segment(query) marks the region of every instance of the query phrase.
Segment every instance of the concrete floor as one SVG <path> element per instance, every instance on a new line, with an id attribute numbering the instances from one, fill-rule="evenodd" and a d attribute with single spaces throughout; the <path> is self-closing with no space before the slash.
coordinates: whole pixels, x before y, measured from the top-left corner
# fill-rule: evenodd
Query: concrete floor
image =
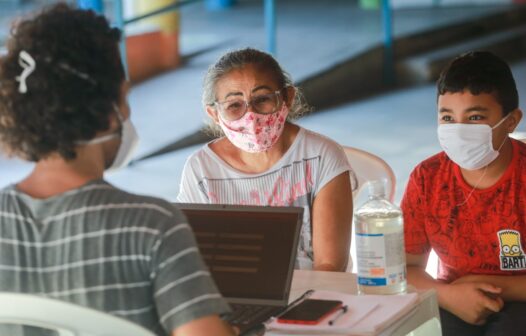
<path id="1" fill-rule="evenodd" d="M 247 1 L 227 12 L 206 12 L 202 4 L 190 5 L 182 10 L 181 35 L 182 54 L 189 54 L 217 44 L 218 48 L 190 59 L 185 66 L 135 86 L 131 93 L 132 118 L 137 127 L 142 140 L 137 156 L 141 155 L 193 132 L 201 126 L 205 116 L 200 104 L 201 82 L 207 66 L 226 50 L 246 46 L 265 48 L 265 38 L 261 1 Z M 328 110 L 302 118 L 297 124 L 326 135 L 343 144 L 364 149 L 381 156 L 393 167 L 398 181 L 396 200 L 399 201 L 411 170 L 417 163 L 440 150 L 436 139 L 435 92 L 433 84 L 395 92 Z M 353 2 L 334 0 L 329 1 L 296 0 L 278 2 L 278 47 L 277 58 L 296 80 L 312 75 L 380 42 L 382 29 L 379 12 L 361 10 Z M 178 193 L 180 176 L 185 159 L 200 146 L 195 146 L 146 161 L 107 176 L 108 180 L 120 187 L 135 192 L 162 197 L 173 200 Z M 394 18 L 395 34 L 399 36 L 500 10 L 504 7 L 482 6 L 465 8 L 457 7 L 396 10 Z M 31 170 L 31 165 L 17 160 L 0 157 L 0 187 L 16 182 Z M 521 93 L 526 95 L 526 62 L 512 66 Z"/>

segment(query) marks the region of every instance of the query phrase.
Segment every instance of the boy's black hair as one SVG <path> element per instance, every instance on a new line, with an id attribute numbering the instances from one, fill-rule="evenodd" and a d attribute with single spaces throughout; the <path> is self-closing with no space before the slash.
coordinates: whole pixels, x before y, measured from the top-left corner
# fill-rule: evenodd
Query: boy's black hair
<path id="1" fill-rule="evenodd" d="M 473 95 L 477 95 L 483 93 L 494 94 L 497 101 L 502 107 L 503 116 L 518 108 L 518 94 L 515 81 L 511 71 L 507 63 L 500 58 L 490 52 L 484 51 L 474 51 L 460 55 L 450 62 L 442 72 L 437 82 L 437 96 L 449 93 L 458 93 L 467 90 Z"/>
<path id="2" fill-rule="evenodd" d="M 121 89 L 125 76 L 120 57 L 118 45 L 121 35 L 120 30 L 111 27 L 106 18 L 91 11 L 80 10 L 62 3 L 47 8 L 37 15 L 19 22 L 14 29 L 8 44 L 8 53 L 0 59 L 0 143 L 8 153 L 32 161 L 39 161 L 56 152 L 67 161 L 76 157 L 76 146 L 79 141 L 91 139 L 99 132 L 108 129 L 110 116 L 121 95 Z M 27 92 L 19 92 L 19 77 L 23 71 L 19 61 L 21 53 L 27 53 L 36 62 L 36 69 L 26 78 Z"/>

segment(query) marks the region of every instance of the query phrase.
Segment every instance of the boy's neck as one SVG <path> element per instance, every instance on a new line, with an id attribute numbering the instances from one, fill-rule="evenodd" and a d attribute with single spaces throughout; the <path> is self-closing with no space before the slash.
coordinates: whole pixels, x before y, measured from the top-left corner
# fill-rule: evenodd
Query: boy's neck
<path id="1" fill-rule="evenodd" d="M 510 137 L 508 137 L 502 147 L 497 158 L 486 167 L 476 170 L 468 170 L 461 168 L 460 169 L 462 176 L 469 185 L 478 189 L 485 189 L 495 185 L 506 171 L 512 161 L 513 155 L 513 145 Z"/>

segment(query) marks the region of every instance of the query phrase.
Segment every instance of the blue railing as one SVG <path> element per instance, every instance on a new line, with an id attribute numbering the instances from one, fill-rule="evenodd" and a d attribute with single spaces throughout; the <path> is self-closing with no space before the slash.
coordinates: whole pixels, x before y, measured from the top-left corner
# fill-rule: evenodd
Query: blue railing
<path id="1" fill-rule="evenodd" d="M 387 84 L 393 84 L 395 80 L 394 63 L 393 38 L 393 30 L 392 9 L 389 0 L 382 0 L 382 18 L 384 37 L 385 59 L 384 57 L 385 80 Z M 169 12 L 177 10 L 186 5 L 204 0 L 182 0 L 176 1 L 172 4 L 146 14 L 135 17 L 130 19 L 124 20 L 123 15 L 122 0 L 114 0 L 115 23 L 119 28 L 123 29 L 125 25 L 133 23 L 148 18 Z M 276 55 L 277 49 L 277 15 L 276 11 L 275 0 L 264 0 L 264 17 L 266 37 L 266 48 L 269 53 Z M 102 0 L 76 0 L 80 8 L 92 9 L 98 12 L 103 12 L 104 8 Z M 121 45 L 121 54 L 124 56 L 126 53 L 124 39 Z M 434 0 L 436 4 L 441 0 Z M 123 57 L 125 63 L 127 58 Z"/>
<path id="2" fill-rule="evenodd" d="M 77 0 L 77 4 L 79 8 L 86 9 L 91 9 L 99 13 L 103 13 L 104 5 L 102 0 Z"/>

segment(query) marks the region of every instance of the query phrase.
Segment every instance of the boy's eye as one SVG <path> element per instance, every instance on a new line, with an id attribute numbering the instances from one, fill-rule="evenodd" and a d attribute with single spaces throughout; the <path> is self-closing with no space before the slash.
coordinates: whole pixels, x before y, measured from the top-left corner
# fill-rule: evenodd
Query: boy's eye
<path id="1" fill-rule="evenodd" d="M 472 121 L 476 121 L 483 120 L 484 118 L 483 116 L 479 115 L 473 115 L 469 117 L 469 120 Z"/>
<path id="2" fill-rule="evenodd" d="M 445 115 L 441 117 L 441 120 L 447 122 L 453 121 L 452 117 L 448 115 Z"/>

